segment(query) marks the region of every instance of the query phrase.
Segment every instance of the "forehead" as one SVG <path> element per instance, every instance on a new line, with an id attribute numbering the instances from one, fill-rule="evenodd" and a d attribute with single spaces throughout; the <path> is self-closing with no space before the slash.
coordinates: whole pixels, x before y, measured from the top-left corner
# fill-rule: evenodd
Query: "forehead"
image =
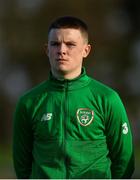
<path id="1" fill-rule="evenodd" d="M 48 40 L 52 41 L 50 40 L 63 40 L 61 39 L 68 40 L 83 40 L 83 37 L 81 31 L 78 29 L 66 28 L 62 28 L 60 29 L 53 29 L 49 32 L 48 39 Z"/>

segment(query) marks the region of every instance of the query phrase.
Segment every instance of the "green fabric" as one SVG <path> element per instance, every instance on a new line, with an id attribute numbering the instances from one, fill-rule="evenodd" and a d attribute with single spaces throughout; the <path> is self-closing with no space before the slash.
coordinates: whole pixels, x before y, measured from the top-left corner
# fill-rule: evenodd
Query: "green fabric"
<path id="1" fill-rule="evenodd" d="M 48 178 L 55 179 L 78 178 L 76 179 L 87 178 L 87 179 L 94 178 L 130 178 L 134 169 L 134 157 L 131 131 L 125 109 L 118 95 L 115 91 L 99 82 L 87 76 L 83 67 L 81 76 L 72 80 L 64 80 L 60 81 L 55 79 L 51 74 L 49 80 L 32 89 L 21 97 L 18 102 L 14 118 L 13 151 L 14 166 L 18 178 Z"/>

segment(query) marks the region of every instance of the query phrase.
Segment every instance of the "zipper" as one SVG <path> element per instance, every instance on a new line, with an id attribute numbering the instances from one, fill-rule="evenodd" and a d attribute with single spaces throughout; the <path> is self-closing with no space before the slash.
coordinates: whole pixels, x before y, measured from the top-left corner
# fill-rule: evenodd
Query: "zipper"
<path id="1" fill-rule="evenodd" d="M 68 114 L 68 82 L 66 79 L 66 82 L 64 84 L 64 104 L 63 108 L 64 106 L 63 117 L 63 134 L 64 132 L 63 137 L 63 141 L 64 145 L 63 143 L 64 153 L 64 164 L 66 172 L 66 177 L 64 178 L 68 179 L 68 168 L 67 170 L 68 165 L 68 161 L 66 149 L 67 143 L 67 128 Z"/>

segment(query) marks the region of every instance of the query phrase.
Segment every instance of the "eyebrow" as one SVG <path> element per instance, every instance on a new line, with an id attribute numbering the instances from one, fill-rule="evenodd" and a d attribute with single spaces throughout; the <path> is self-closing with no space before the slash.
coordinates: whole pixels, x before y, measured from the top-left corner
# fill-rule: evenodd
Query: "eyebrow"
<path id="1" fill-rule="evenodd" d="M 63 42 L 66 43 L 71 43 L 76 44 L 77 42 L 70 40 Z M 50 43 L 57 43 L 55 42 L 60 43 L 62 42 L 58 40 L 51 40 Z"/>

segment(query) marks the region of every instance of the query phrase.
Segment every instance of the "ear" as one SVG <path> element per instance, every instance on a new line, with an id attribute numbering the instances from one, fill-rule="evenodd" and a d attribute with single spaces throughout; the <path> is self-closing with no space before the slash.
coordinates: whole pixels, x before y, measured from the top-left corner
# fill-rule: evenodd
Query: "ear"
<path id="1" fill-rule="evenodd" d="M 44 48 L 43 48 L 46 55 L 48 56 L 48 44 L 46 42 L 44 45 Z"/>
<path id="2" fill-rule="evenodd" d="M 86 58 L 89 54 L 91 50 L 91 45 L 90 44 L 86 44 L 83 52 L 83 58 Z"/>

